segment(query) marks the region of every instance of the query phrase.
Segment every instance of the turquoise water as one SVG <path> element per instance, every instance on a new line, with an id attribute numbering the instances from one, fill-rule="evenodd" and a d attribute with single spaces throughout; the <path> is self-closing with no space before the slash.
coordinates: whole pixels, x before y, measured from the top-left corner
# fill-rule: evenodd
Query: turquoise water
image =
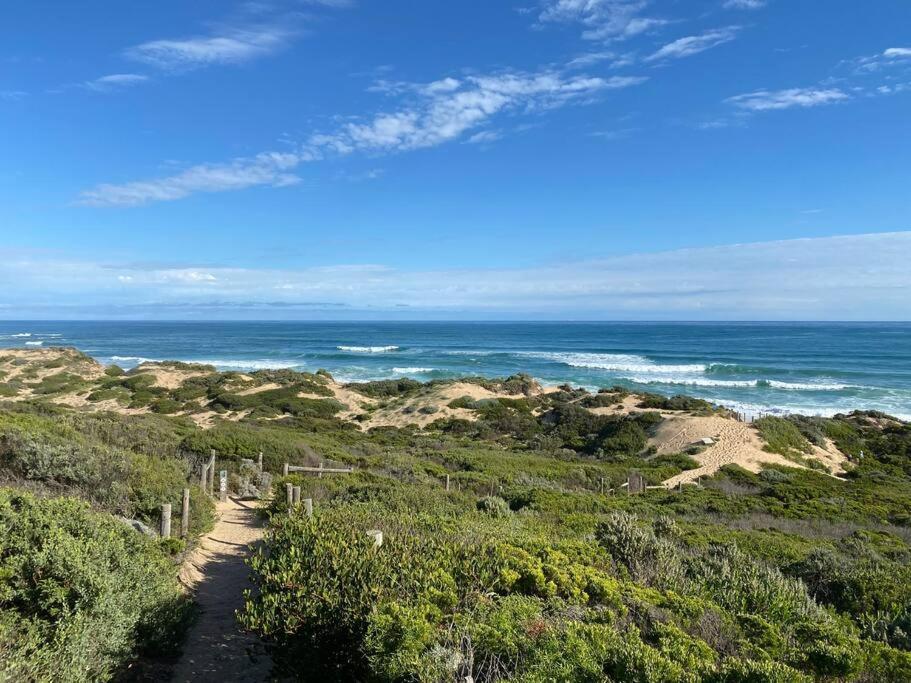
<path id="1" fill-rule="evenodd" d="M 180 360 L 210 363 L 222 369 L 249 370 L 286 367 L 313 371 L 323 367 L 344 382 L 405 376 L 425 380 L 472 375 L 501 376 L 524 371 L 546 383 L 572 383 L 593 389 L 616 384 L 665 394 L 684 393 L 705 398 L 748 412 L 798 412 L 827 415 L 857 409 L 876 409 L 911 420 L 911 323 L 471 323 L 179 322 L 0 322 L 0 346 L 37 348 L 58 345 L 74 346 L 102 362 L 131 367 L 145 360 Z"/>

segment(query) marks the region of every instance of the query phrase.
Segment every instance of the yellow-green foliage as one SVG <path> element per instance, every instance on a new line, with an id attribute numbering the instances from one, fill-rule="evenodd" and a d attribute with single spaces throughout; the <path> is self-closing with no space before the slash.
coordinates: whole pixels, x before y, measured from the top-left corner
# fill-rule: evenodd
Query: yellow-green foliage
<path id="1" fill-rule="evenodd" d="M 175 568 L 156 543 L 108 515 L 92 513 L 86 504 L 67 498 L 39 500 L 27 494 L 0 488 L 0 678 L 7 680 L 73 681 L 108 680 L 142 652 L 157 652 L 172 643 L 187 617 L 187 606 L 176 583 Z"/>

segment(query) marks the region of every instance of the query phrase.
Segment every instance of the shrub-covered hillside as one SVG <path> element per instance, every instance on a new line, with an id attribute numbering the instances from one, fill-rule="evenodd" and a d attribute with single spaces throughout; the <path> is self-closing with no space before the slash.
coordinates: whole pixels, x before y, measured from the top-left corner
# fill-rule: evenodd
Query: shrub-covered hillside
<path id="1" fill-rule="evenodd" d="M 14 373 L 6 383 L 28 385 L 0 405 L 0 587 L 0 679 L 109 680 L 172 647 L 189 615 L 174 581 L 182 543 L 163 543 L 134 531 L 124 518 L 156 527 L 160 503 L 178 504 L 183 487 L 193 490 L 192 536 L 210 527 L 213 507 L 196 485 L 199 466 L 214 449 L 234 491 L 250 493 L 245 460 L 263 453 L 265 469 L 275 475 L 266 546 L 251 561 L 258 590 L 250 594 L 240 620 L 269 645 L 279 677 L 361 681 L 673 681 L 911 681 L 911 426 L 873 412 L 830 418 L 771 418 L 746 426 L 714 406 L 682 397 L 632 396 L 618 389 L 593 394 L 569 386 L 546 391 L 525 376 L 422 384 L 400 381 L 340 386 L 324 373 L 218 373 L 204 366 L 162 365 L 135 371 L 91 370 L 73 390 L 45 380 L 62 368 L 44 368 L 28 379 Z M 704 468 L 718 448 L 672 439 L 681 427 L 735 430 L 756 445 L 743 463 Z M 348 464 L 354 474 L 279 477 L 283 464 Z M 291 482 L 314 500 L 314 517 L 285 505 L 285 484 Z M 634 472 L 651 488 L 632 496 L 623 487 Z M 383 544 L 376 548 L 370 530 L 383 532 Z"/>

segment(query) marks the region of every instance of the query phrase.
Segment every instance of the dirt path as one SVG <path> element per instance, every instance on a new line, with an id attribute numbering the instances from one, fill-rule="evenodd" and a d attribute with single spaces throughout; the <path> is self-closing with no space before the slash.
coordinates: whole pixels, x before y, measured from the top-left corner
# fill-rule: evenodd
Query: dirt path
<path id="1" fill-rule="evenodd" d="M 213 530 L 201 540 L 200 546 L 191 554 L 180 571 L 180 581 L 193 593 L 200 611 L 197 621 L 188 632 L 182 656 L 174 668 L 172 680 L 176 682 L 193 681 L 269 681 L 271 662 L 261 642 L 256 638 L 241 631 L 235 619 L 235 611 L 243 605 L 243 590 L 249 587 L 249 569 L 243 562 L 249 553 L 248 546 L 262 539 L 262 525 L 257 517 L 255 503 L 230 499 L 224 503 L 217 503 L 219 518 Z"/>
<path id="2" fill-rule="evenodd" d="M 716 442 L 694 457 L 701 467 L 683 472 L 662 483 L 671 488 L 682 482 L 688 483 L 705 476 L 711 476 L 724 465 L 735 464 L 757 473 L 766 465 L 775 464 L 796 467 L 801 466 L 780 455 L 763 451 L 763 443 L 755 429 L 749 425 L 732 419 L 717 417 L 692 417 L 669 422 L 666 428 L 674 434 L 663 441 L 658 450 L 659 453 L 681 452 L 689 445 L 702 438 L 709 437 Z"/>

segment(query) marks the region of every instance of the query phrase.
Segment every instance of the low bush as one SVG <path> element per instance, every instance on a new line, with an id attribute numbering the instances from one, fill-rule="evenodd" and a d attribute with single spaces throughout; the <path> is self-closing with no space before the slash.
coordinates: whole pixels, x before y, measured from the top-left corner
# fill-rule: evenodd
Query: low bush
<path id="1" fill-rule="evenodd" d="M 0 677 L 7 680 L 77 681 L 110 679 L 142 654 L 158 654 L 175 645 L 188 618 L 188 604 L 179 590 L 173 565 L 156 543 L 108 515 L 92 513 L 85 503 L 67 498 L 40 500 L 21 492 L 0 488 Z"/>

